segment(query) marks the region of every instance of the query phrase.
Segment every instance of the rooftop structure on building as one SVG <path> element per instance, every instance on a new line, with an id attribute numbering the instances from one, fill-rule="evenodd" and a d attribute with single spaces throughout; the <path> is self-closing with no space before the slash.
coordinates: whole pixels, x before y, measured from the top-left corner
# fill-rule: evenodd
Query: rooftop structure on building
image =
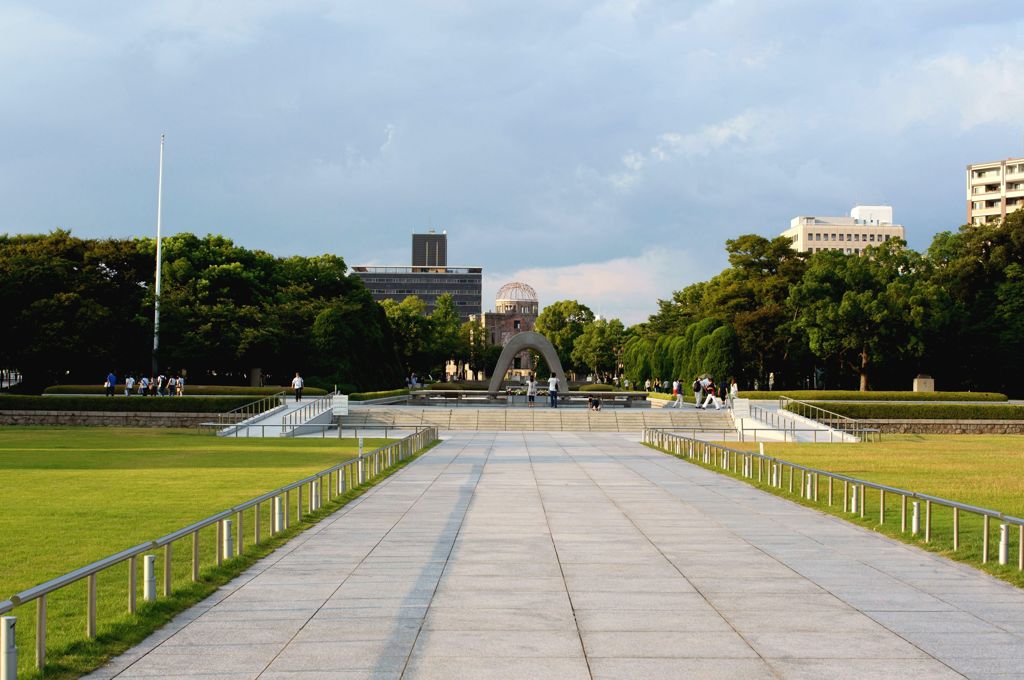
<path id="1" fill-rule="evenodd" d="M 1024 207 L 1024 158 L 1018 157 L 992 162 L 967 165 L 966 176 L 967 224 L 981 224 L 1002 221 L 1007 214 Z"/>
<path id="2" fill-rule="evenodd" d="M 482 307 L 482 266 L 447 266 L 447 234 L 430 232 L 425 234 L 412 234 L 412 266 L 398 265 L 356 265 L 351 268 L 353 273 L 360 277 L 375 300 L 380 302 L 386 299 L 402 300 L 411 295 L 415 295 L 424 301 L 428 315 L 434 310 L 438 298 L 445 293 L 451 294 L 462 321 L 468 320 L 470 316 L 480 314 Z"/>
<path id="3" fill-rule="evenodd" d="M 780 235 L 790 238 L 794 249 L 803 252 L 818 252 L 826 250 L 838 250 L 847 254 L 859 254 L 866 248 L 896 238 L 905 239 L 905 230 L 903 226 L 893 223 L 893 210 L 891 206 L 879 205 L 872 206 L 858 205 L 852 209 L 849 217 L 798 216 L 792 219 L 790 227 Z"/>

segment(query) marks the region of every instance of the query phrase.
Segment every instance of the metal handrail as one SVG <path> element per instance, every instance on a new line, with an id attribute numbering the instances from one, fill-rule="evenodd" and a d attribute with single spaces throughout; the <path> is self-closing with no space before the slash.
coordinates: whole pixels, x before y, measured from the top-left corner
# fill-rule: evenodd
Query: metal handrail
<path id="1" fill-rule="evenodd" d="M 779 409 L 820 423 L 832 429 L 857 437 L 862 438 L 864 433 L 873 433 L 878 431 L 874 428 L 870 428 L 860 421 L 822 408 L 810 403 L 784 396 L 780 396 L 779 401 Z M 758 407 L 751 405 L 752 409 Z"/>
<path id="2" fill-rule="evenodd" d="M 281 406 L 282 400 L 288 393 L 285 391 L 281 391 L 274 394 L 236 408 L 219 415 L 219 420 L 222 425 L 231 425 L 239 423 L 272 410 Z"/>
<path id="3" fill-rule="evenodd" d="M 319 397 L 297 409 L 286 414 L 282 420 L 282 425 L 289 426 L 293 429 L 291 431 L 302 425 L 307 421 L 320 415 L 333 408 L 333 401 L 336 395 L 341 393 L 334 391 L 324 396 Z M 284 429 L 281 434 L 285 434 Z"/>
<path id="4" fill-rule="evenodd" d="M 40 600 L 50 594 L 86 578 L 94 579 L 97 574 L 126 561 L 134 559 L 152 550 L 164 547 L 169 551 L 171 544 L 190 535 L 195 537 L 193 547 L 193 579 L 198 573 L 198 532 L 203 529 L 220 523 L 249 509 L 258 508 L 261 504 L 299 490 L 297 521 L 302 520 L 302 487 L 310 485 L 310 513 L 321 506 L 313 507 L 313 485 L 319 483 L 322 489 L 324 477 L 328 478 L 328 498 L 331 497 L 330 476 L 337 474 L 337 494 L 343 493 L 344 479 L 353 478 L 353 488 L 378 477 L 396 463 L 406 459 L 437 439 L 437 428 L 433 426 L 419 426 L 413 434 L 365 453 L 239 504 L 160 537 L 123 550 L 12 595 L 9 599 L 0 602 L 0 615 L 34 600 Z M 95 636 L 95 587 L 89 587 L 89 637 Z M 42 650 L 37 646 L 37 667 L 42 669 L 45 659 L 45 646 Z M 169 574 L 165 573 L 165 592 L 170 588 Z M 221 546 L 217 546 L 218 565 L 221 558 Z M 240 550 L 244 540 L 240 533 L 238 537 Z M 130 607 L 134 607 L 134 591 L 131 596 Z M 45 630 L 45 619 L 39 625 Z M 134 584 L 134 571 L 130 579 Z M 257 538 L 254 543 L 262 542 Z"/>
<path id="5" fill-rule="evenodd" d="M 982 516 L 984 524 L 982 563 L 987 563 L 989 556 L 989 519 L 1018 526 L 1020 538 L 1018 544 L 1018 570 L 1024 570 L 1024 519 L 994 509 L 977 506 L 933 495 L 873 482 L 796 463 L 758 452 L 743 451 L 669 432 L 664 428 L 645 428 L 642 441 L 664 450 L 691 458 L 703 458 L 706 464 L 712 464 L 747 478 L 753 478 L 753 465 L 743 465 L 743 472 L 738 471 L 737 459 L 758 460 L 758 479 L 761 479 L 762 462 L 768 462 L 770 471 L 775 464 L 780 467 L 768 477 L 771 486 L 781 489 L 786 467 L 790 469 L 789 488 L 793 492 L 793 471 L 802 471 L 800 496 L 810 500 L 804 491 L 813 488 L 813 500 L 817 500 L 818 478 L 823 477 L 829 480 L 829 505 L 832 505 L 832 480 L 844 482 L 844 509 L 846 508 L 845 485 L 852 485 L 861 489 L 859 504 L 854 496 L 855 507 L 850 512 L 858 512 L 864 518 L 864 489 L 878 490 L 880 494 L 880 520 L 884 525 L 884 492 L 902 497 L 902 530 L 906 532 L 906 500 L 913 499 L 926 502 L 924 535 L 926 543 L 931 539 L 931 504 L 947 507 L 954 511 L 953 550 L 959 549 L 959 511 L 968 512 Z M 1000 564 L 1006 564 L 1008 549 L 1008 544 L 1000 543 L 999 554 Z M 666 447 L 668 438 L 678 441 Z M 814 480 L 805 487 L 804 481 L 809 477 Z M 917 507 L 915 503 L 915 522 L 917 519 Z"/>

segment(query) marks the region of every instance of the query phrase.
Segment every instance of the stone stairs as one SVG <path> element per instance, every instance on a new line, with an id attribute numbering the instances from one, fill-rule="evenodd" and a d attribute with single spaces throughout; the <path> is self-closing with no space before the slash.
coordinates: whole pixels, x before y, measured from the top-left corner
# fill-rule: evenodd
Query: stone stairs
<path id="1" fill-rule="evenodd" d="M 381 427 L 431 425 L 447 431 L 578 431 L 601 432 L 638 432 L 647 427 L 673 427 L 711 433 L 722 431 L 734 432 L 733 423 L 726 411 L 708 411 L 693 409 L 611 409 L 595 412 L 580 408 L 457 408 L 390 406 L 380 405 L 351 410 L 349 415 L 343 418 L 343 425 L 347 428 L 370 426 Z"/>

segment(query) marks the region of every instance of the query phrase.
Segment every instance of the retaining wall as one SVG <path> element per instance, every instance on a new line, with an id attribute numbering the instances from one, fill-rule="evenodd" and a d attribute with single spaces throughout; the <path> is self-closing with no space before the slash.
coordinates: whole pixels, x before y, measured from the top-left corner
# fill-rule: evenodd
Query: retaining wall
<path id="1" fill-rule="evenodd" d="M 89 426 L 111 427 L 172 428 L 193 428 L 205 422 L 215 421 L 219 415 L 215 413 L 129 412 L 64 411 L 12 410 L 1 410 L 0 415 L 0 425 Z"/>
<path id="2" fill-rule="evenodd" d="M 885 434 L 1024 434 L 1024 421 L 1018 420 L 971 420 L 967 421 L 934 419 L 897 420 L 893 419 L 883 420 L 865 420 L 858 419 L 859 423 L 868 428 L 874 428 Z"/>

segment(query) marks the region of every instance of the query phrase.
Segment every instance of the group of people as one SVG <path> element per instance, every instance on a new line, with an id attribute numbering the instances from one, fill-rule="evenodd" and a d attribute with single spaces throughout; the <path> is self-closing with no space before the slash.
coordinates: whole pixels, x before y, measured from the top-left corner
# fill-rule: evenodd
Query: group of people
<path id="1" fill-rule="evenodd" d="M 548 379 L 548 392 L 550 407 L 557 408 L 558 404 L 557 402 L 558 396 L 559 380 L 553 372 Z M 532 408 L 535 404 L 538 388 L 538 383 L 535 374 L 531 373 L 527 382 L 527 400 L 528 406 Z"/>
<path id="2" fill-rule="evenodd" d="M 166 376 L 162 374 L 153 377 L 141 376 L 137 379 L 129 373 L 124 382 L 124 396 L 132 396 L 133 391 L 140 396 L 184 396 L 185 379 L 179 375 Z M 114 396 L 118 381 L 115 373 L 111 371 L 106 378 L 104 385 L 106 396 Z"/>
<path id="3" fill-rule="evenodd" d="M 738 394 L 738 384 L 734 378 L 730 378 L 728 394 L 723 393 L 710 376 L 695 376 L 690 388 L 694 396 L 694 401 L 696 409 L 706 409 L 710 406 L 719 411 L 723 405 L 723 398 L 735 399 Z M 676 378 L 671 384 L 672 393 L 675 399 L 668 407 L 684 408 L 684 383 Z"/>

